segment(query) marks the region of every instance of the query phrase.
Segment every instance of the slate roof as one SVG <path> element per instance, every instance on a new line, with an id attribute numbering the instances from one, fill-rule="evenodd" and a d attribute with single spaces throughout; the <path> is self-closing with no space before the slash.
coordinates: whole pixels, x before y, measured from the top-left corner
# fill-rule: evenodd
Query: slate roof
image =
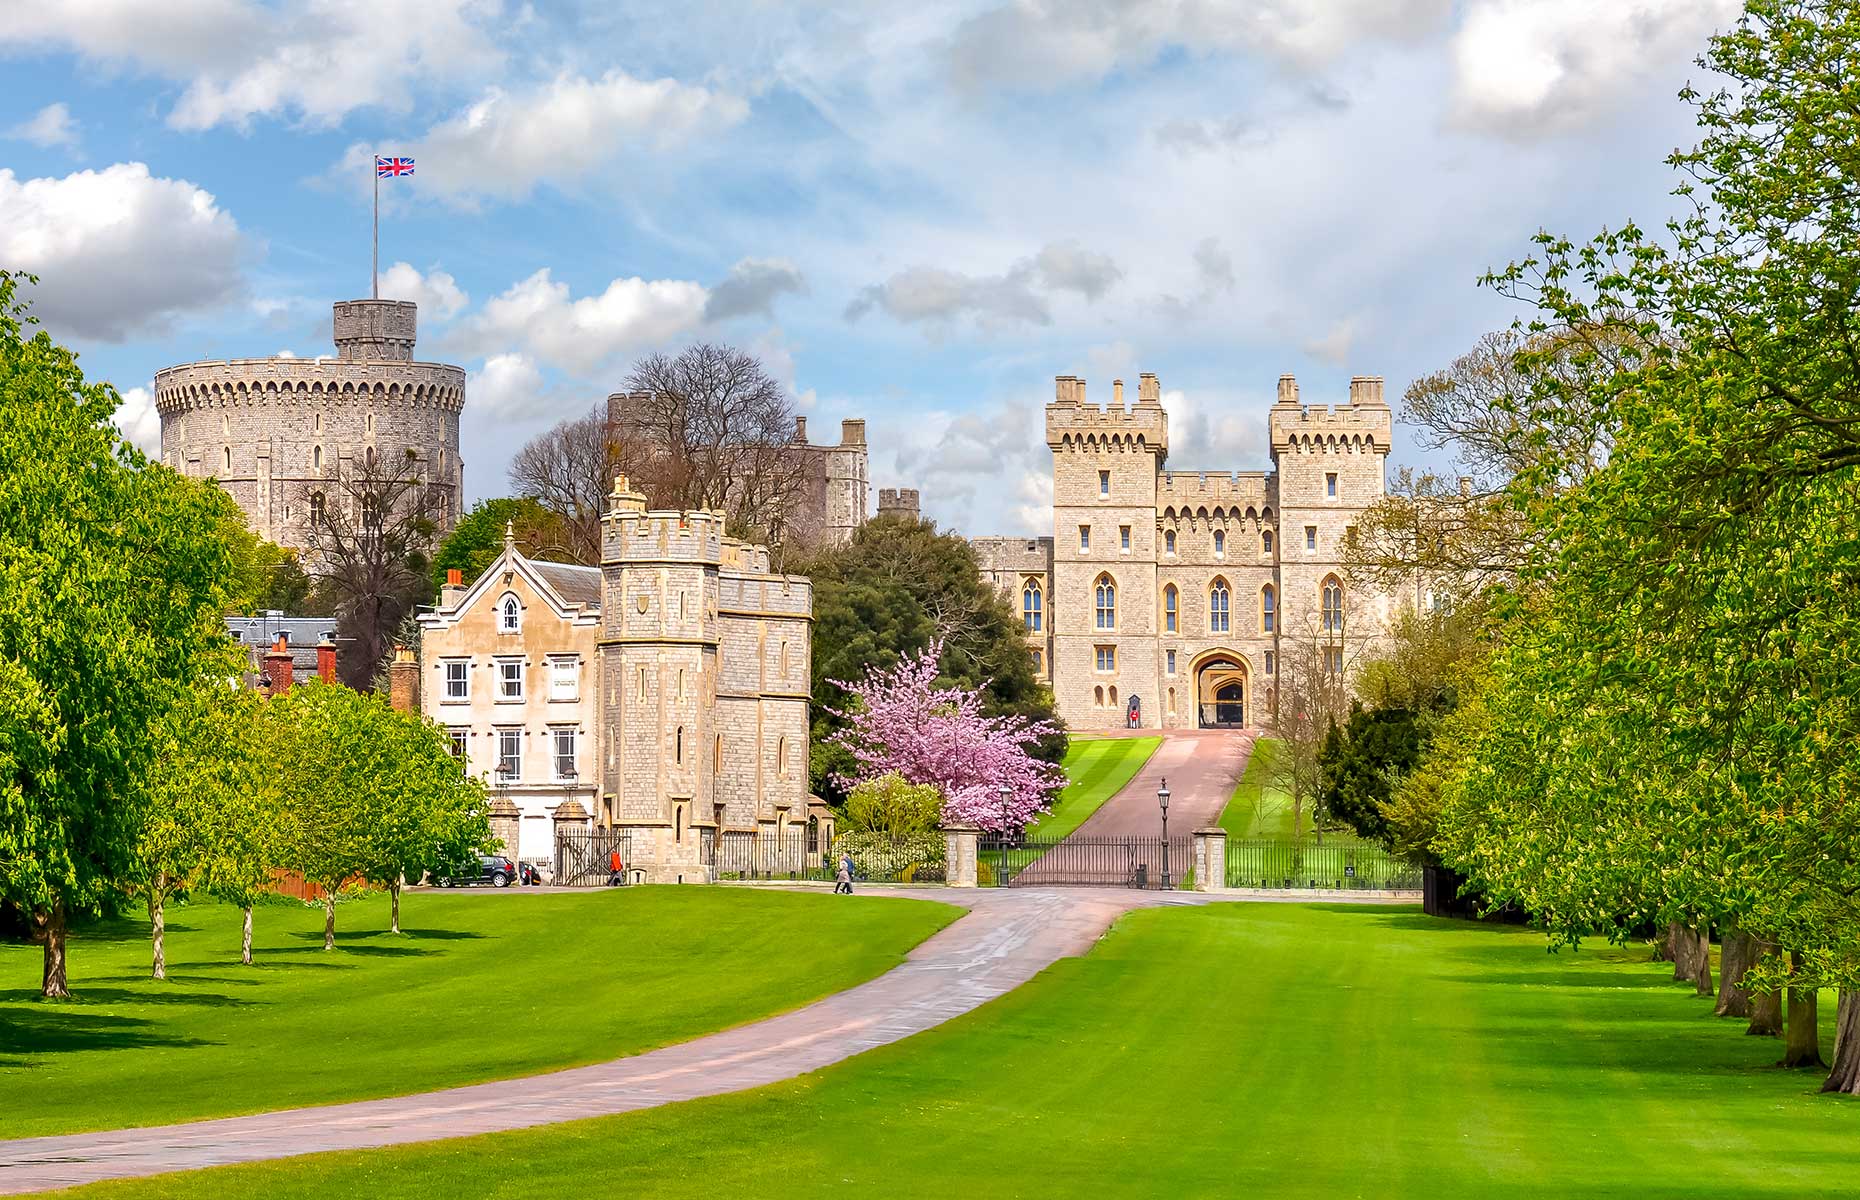
<path id="1" fill-rule="evenodd" d="M 594 612 L 600 609 L 602 598 L 602 573 L 600 568 L 527 559 L 528 566 L 554 590 L 567 605 L 583 605 Z"/>
<path id="2" fill-rule="evenodd" d="M 263 614 L 226 616 L 225 622 L 229 635 L 246 649 L 257 670 L 262 666 L 262 658 L 280 632 L 286 633 L 292 656 L 294 677 L 300 680 L 316 672 L 316 644 L 326 636 L 339 647 L 338 654 L 340 660 L 342 642 L 335 634 L 336 621 L 335 617 L 268 617 Z"/>

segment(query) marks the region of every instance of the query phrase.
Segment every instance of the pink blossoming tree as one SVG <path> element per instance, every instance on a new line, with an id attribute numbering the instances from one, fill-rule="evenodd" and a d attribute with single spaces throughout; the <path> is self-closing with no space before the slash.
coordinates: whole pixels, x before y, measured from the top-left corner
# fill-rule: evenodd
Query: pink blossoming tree
<path id="1" fill-rule="evenodd" d="M 981 688 L 935 687 L 942 645 L 940 640 L 888 670 L 871 668 L 860 682 L 832 681 L 852 697 L 837 713 L 849 723 L 831 739 L 847 749 L 860 766 L 841 782 L 848 787 L 895 772 L 911 783 L 936 785 L 942 795 L 942 820 L 948 824 L 970 824 L 989 832 L 1019 831 L 1047 808 L 1066 781 L 1061 768 L 1033 757 L 1029 747 L 1059 731 L 1052 723 L 1019 716 L 989 716 L 982 713 Z M 1009 789 L 1004 805 L 1001 787 Z"/>

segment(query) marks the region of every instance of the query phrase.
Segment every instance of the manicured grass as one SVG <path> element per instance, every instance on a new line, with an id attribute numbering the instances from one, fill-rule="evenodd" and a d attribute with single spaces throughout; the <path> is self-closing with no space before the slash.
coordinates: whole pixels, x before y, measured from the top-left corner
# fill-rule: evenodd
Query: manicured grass
<path id="1" fill-rule="evenodd" d="M 1288 838 L 1296 836 L 1290 793 L 1271 781 L 1274 766 L 1282 752 L 1282 744 L 1278 739 L 1261 737 L 1254 743 L 1246 767 L 1218 823 L 1233 838 Z M 1303 832 L 1309 832 L 1309 814 L 1302 814 Z"/>
<path id="2" fill-rule="evenodd" d="M 1161 736 L 1126 738 L 1072 739 L 1062 764 L 1069 781 L 1052 809 L 1029 827 L 1026 835 L 1031 838 L 1056 839 L 1070 835 L 1107 800 L 1128 784 L 1147 762 L 1161 743 Z"/>
<path id="3" fill-rule="evenodd" d="M 1860 1103 L 1815 1096 L 1820 1074 L 1775 1071 L 1776 1041 L 1746 1037 L 1637 950 L 1550 955 L 1532 932 L 1426 919 L 1411 910 L 1278 905 L 1223 905 L 1133 913 L 1086 958 L 1062 962 L 1019 991 L 941 1028 L 781 1086 L 614 1118 L 386 1151 L 333 1155 L 100 1187 L 84 1194 L 120 1197 L 368 1196 L 373 1200 L 458 1194 L 515 1197 L 579 1195 L 814 1197 L 1081 1196 L 1444 1197 L 1801 1197 L 1854 1193 Z"/>
<path id="4" fill-rule="evenodd" d="M 262 906 L 255 914 L 255 967 L 238 965 L 239 911 L 216 903 L 170 908 L 167 943 L 169 981 L 151 982 L 146 920 L 112 922 L 73 936 L 70 961 L 73 1002 L 38 1000 L 39 948 L 0 944 L 0 1138 L 123 1127 L 420 1091 L 625 1056 L 791 1009 L 884 972 L 960 910 L 920 901 L 722 888 L 641 887 L 578 894 L 416 893 L 403 899 L 403 936 L 386 934 L 386 899 L 376 896 L 338 907 L 338 949 L 321 949 L 322 913 L 296 904 Z"/>

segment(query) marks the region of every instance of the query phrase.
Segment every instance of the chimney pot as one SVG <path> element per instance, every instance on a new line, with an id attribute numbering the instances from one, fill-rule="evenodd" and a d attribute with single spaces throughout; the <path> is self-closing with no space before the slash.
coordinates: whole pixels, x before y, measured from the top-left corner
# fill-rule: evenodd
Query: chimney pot
<path id="1" fill-rule="evenodd" d="M 803 414 L 796 414 L 795 419 L 795 428 L 794 439 L 796 443 L 804 444 L 808 441 L 807 424 L 807 417 Z"/>
<path id="2" fill-rule="evenodd" d="M 841 446 L 862 446 L 866 444 L 866 423 L 864 419 L 846 419 L 841 421 Z"/>
<path id="3" fill-rule="evenodd" d="M 446 579 L 446 585 L 455 587 L 462 585 L 462 570 L 457 568 L 451 568 L 447 570 Z"/>
<path id="4" fill-rule="evenodd" d="M 1114 406 L 1120 409 L 1124 407 L 1124 381 L 1120 378 L 1113 381 L 1113 392 Z"/>
<path id="5" fill-rule="evenodd" d="M 1298 405 L 1298 386 L 1294 375 L 1287 373 L 1282 374 L 1278 382 L 1276 403 L 1280 405 Z"/>
<path id="6" fill-rule="evenodd" d="M 327 634 L 316 644 L 316 668 L 319 679 L 326 684 L 336 684 L 337 654 L 337 647 Z"/>

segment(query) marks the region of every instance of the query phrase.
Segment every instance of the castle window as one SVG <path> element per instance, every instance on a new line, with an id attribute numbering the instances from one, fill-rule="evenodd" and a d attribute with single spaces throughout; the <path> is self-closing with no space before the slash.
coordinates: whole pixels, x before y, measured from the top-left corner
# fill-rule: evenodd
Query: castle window
<path id="1" fill-rule="evenodd" d="M 1165 587 L 1163 608 L 1164 620 L 1164 628 L 1166 633 L 1176 633 L 1178 629 L 1178 591 L 1174 584 L 1170 584 Z"/>
<path id="2" fill-rule="evenodd" d="M 1172 716 L 1176 714 L 1177 710 L 1176 703 L 1176 694 L 1175 689 L 1169 688 L 1167 694 L 1167 713 Z"/>
<path id="3" fill-rule="evenodd" d="M 1100 494 L 1101 498 L 1108 498 L 1110 495 L 1110 472 L 1102 469 L 1099 473 L 1099 480 Z"/>
<path id="4" fill-rule="evenodd" d="M 1090 525 L 1081 525 L 1079 528 L 1079 549 L 1081 553 L 1090 551 Z"/>
<path id="5" fill-rule="evenodd" d="M 1224 556 L 1225 546 L 1225 534 L 1224 530 L 1215 530 L 1213 534 L 1213 540 L 1214 552 L 1217 557 Z"/>
<path id="6" fill-rule="evenodd" d="M 521 630 L 521 606 L 515 595 L 507 595 L 500 601 L 498 629 L 500 633 L 515 633 Z"/>
<path id="7" fill-rule="evenodd" d="M 1176 651 L 1172 649 L 1166 652 L 1166 674 L 1173 676 L 1176 674 Z"/>
<path id="8" fill-rule="evenodd" d="M 1317 550 L 1317 526 L 1308 524 L 1305 528 L 1305 540 L 1306 550 L 1309 552 Z"/>
<path id="9" fill-rule="evenodd" d="M 1275 589 L 1270 583 L 1262 587 L 1260 612 L 1261 618 L 1261 632 L 1270 634 L 1275 632 L 1276 616 L 1276 598 Z"/>
<path id="10" fill-rule="evenodd" d="M 321 524 L 324 520 L 326 513 L 326 501 L 322 492 L 314 492 L 310 497 L 310 519 L 313 525 Z"/>
<path id="11" fill-rule="evenodd" d="M 1165 553 L 1173 556 L 1176 552 L 1176 534 L 1174 530 L 1167 530 L 1165 533 Z"/>
<path id="12" fill-rule="evenodd" d="M 375 418 L 373 413 L 369 413 L 365 415 L 366 433 L 372 435 L 375 431 Z"/>
<path id="13" fill-rule="evenodd" d="M 1117 689 L 1115 685 L 1111 685 L 1108 689 L 1107 695 L 1109 705 L 1116 707 L 1118 700 Z"/>
<path id="14" fill-rule="evenodd" d="M 1321 592 L 1321 628 L 1328 633 L 1342 633 L 1344 625 L 1343 594 L 1340 582 L 1334 575 L 1324 581 Z"/>
<path id="15" fill-rule="evenodd" d="M 1102 685 L 1094 687 L 1094 704 L 1099 707 L 1103 707 L 1104 703 L 1104 691 Z"/>
<path id="16" fill-rule="evenodd" d="M 313 448 L 313 469 L 319 471 L 323 469 L 323 450 L 321 446 L 317 446 Z"/>
<path id="17" fill-rule="evenodd" d="M 648 692 L 647 669 L 642 665 L 637 671 L 637 698 L 642 701 L 646 700 Z"/>
<path id="18" fill-rule="evenodd" d="M 1272 553 L 1273 547 L 1273 535 L 1272 530 L 1268 529 L 1262 531 L 1261 538 L 1261 550 L 1263 554 L 1268 554 Z"/>
<path id="19" fill-rule="evenodd" d="M 1325 665 L 1327 672 L 1333 676 L 1341 676 L 1343 672 L 1343 650 L 1339 647 L 1326 647 L 1325 652 Z"/>
<path id="20" fill-rule="evenodd" d="M 1041 649 L 1037 648 L 1030 648 L 1030 655 L 1033 669 L 1036 675 L 1043 673 L 1044 668 L 1043 661 L 1043 653 Z"/>
<path id="21" fill-rule="evenodd" d="M 1128 553 L 1131 548 L 1131 529 L 1129 525 L 1120 526 L 1120 548 L 1122 553 Z"/>
<path id="22" fill-rule="evenodd" d="M 1276 656 L 1275 652 L 1268 650 L 1264 656 L 1264 673 L 1269 676 L 1276 674 Z"/>
<path id="23" fill-rule="evenodd" d="M 1227 583 L 1223 580 L 1217 579 L 1210 588 L 1209 629 L 1211 633 L 1225 633 L 1229 631 L 1230 595 Z"/>
<path id="24" fill-rule="evenodd" d="M 789 646 L 787 641 L 783 640 L 780 645 L 779 662 L 779 669 L 780 677 L 785 680 L 789 674 L 790 666 Z"/>
<path id="25" fill-rule="evenodd" d="M 674 805 L 674 842 L 681 842 L 684 829 L 684 805 Z"/>
<path id="26" fill-rule="evenodd" d="M 1116 585 L 1109 575 L 1101 575 L 1096 582 L 1095 595 L 1096 628 L 1103 630 L 1115 629 L 1116 625 Z"/>
<path id="27" fill-rule="evenodd" d="M 313 432 L 321 432 L 323 427 L 323 420 L 321 412 L 313 413 Z"/>
<path id="28" fill-rule="evenodd" d="M 1327 498 L 1336 498 L 1338 493 L 1337 487 L 1338 483 L 1338 476 L 1336 472 L 1326 473 L 1325 479 L 1326 483 L 1326 494 Z"/>
<path id="29" fill-rule="evenodd" d="M 681 668 L 677 671 L 676 682 L 676 698 L 680 700 L 684 699 L 685 689 L 685 670 Z"/>
<path id="30" fill-rule="evenodd" d="M 683 761 L 684 741 L 684 727 L 678 725 L 675 729 L 674 740 L 674 765 L 682 765 Z"/>
<path id="31" fill-rule="evenodd" d="M 446 660 L 443 665 L 444 679 L 444 699 L 450 701 L 461 701 L 469 698 L 469 690 L 468 661 L 463 659 Z"/>
<path id="32" fill-rule="evenodd" d="M 1116 646 L 1097 646 L 1095 650 L 1096 671 L 1104 672 L 1116 671 Z"/>
<path id="33" fill-rule="evenodd" d="M 721 771 L 722 766 L 722 758 L 723 740 L 720 732 L 714 737 L 713 754 L 713 770 Z"/>
<path id="34" fill-rule="evenodd" d="M 1023 588 L 1023 622 L 1025 630 L 1029 632 L 1040 632 L 1043 627 L 1043 594 L 1039 583 L 1028 581 Z"/>
<path id="35" fill-rule="evenodd" d="M 232 451 L 230 446 L 223 447 L 223 465 L 225 470 L 230 471 L 232 468 Z"/>

